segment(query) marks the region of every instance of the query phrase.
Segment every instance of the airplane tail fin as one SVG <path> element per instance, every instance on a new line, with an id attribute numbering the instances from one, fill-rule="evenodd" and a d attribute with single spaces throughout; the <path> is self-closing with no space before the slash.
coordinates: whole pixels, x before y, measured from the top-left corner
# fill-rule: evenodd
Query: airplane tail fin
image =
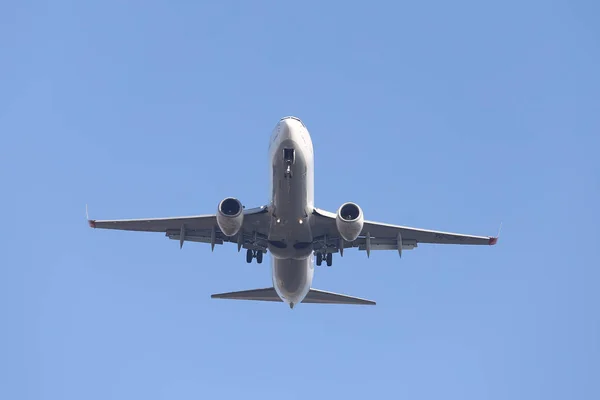
<path id="1" fill-rule="evenodd" d="M 302 303 L 325 304 L 342 304 L 365 305 L 376 305 L 375 301 L 345 295 L 336 293 L 319 290 L 311 288 L 309 292 L 302 302 Z M 260 301 L 283 302 L 280 298 L 273 287 L 268 288 L 256 289 L 242 291 L 213 294 L 210 298 Z"/>

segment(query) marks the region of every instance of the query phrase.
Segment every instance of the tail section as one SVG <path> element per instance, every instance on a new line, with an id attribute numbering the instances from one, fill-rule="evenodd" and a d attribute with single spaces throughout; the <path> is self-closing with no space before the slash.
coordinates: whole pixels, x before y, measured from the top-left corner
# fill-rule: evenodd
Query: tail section
<path id="1" fill-rule="evenodd" d="M 278 302 L 282 302 L 282 299 L 278 295 L 273 287 L 269 288 L 255 289 L 249 290 L 216 294 L 211 295 L 211 298 L 243 300 L 265 301 Z"/>
<path id="2" fill-rule="evenodd" d="M 335 304 L 342 304 L 365 305 L 376 305 L 375 301 L 365 299 L 341 294 L 314 289 L 311 288 L 309 292 L 302 302 L 303 303 Z"/>
<path id="3" fill-rule="evenodd" d="M 324 291 L 311 288 L 309 292 L 301 303 L 326 304 L 340 304 L 363 305 L 376 305 L 375 301 Z M 282 302 L 282 300 L 278 295 L 274 287 L 266 288 L 216 294 L 211 295 L 211 298 L 226 299 L 263 301 L 278 302 Z"/>

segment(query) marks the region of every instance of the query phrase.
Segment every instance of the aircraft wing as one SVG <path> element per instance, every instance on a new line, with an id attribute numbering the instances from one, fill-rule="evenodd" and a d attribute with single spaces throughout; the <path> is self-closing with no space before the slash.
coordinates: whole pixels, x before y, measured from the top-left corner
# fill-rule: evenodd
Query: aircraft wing
<path id="1" fill-rule="evenodd" d="M 353 242 L 347 242 L 341 239 L 336 226 L 336 214 L 320 209 L 314 209 L 315 220 L 313 231 L 315 241 L 313 245 L 315 249 L 327 252 L 342 252 L 346 248 L 356 247 L 360 250 L 366 250 L 368 254 L 373 250 L 396 250 L 401 254 L 402 250 L 414 249 L 419 243 L 438 244 L 483 245 L 496 245 L 497 237 L 469 235 L 408 227 L 370 221 L 365 221 L 359 237 Z"/>
<path id="2" fill-rule="evenodd" d="M 269 220 L 267 206 L 244 210 L 244 221 L 239 233 L 231 237 L 225 235 L 221 232 L 217 223 L 215 214 L 164 218 L 104 220 L 88 219 L 89 227 L 100 229 L 107 229 L 131 231 L 156 232 L 163 232 L 169 239 L 180 240 L 180 248 L 184 241 L 210 243 L 212 247 L 228 242 L 238 243 L 238 250 L 241 248 L 266 251 L 266 239 L 268 232 Z"/>

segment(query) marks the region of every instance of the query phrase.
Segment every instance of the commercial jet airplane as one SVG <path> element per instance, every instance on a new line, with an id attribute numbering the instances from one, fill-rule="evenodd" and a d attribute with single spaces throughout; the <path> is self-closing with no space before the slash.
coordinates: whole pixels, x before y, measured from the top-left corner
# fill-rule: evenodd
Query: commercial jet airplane
<path id="1" fill-rule="evenodd" d="M 316 208 L 314 204 L 314 157 L 312 141 L 306 126 L 298 117 L 283 117 L 277 124 L 271 134 L 269 148 L 269 158 L 271 175 L 270 204 L 247 210 L 237 198 L 229 197 L 218 203 L 216 214 L 183 217 L 117 220 L 88 220 L 90 227 L 97 228 L 136 231 L 163 232 L 169 239 L 178 240 L 181 248 L 185 241 L 209 243 L 213 252 L 215 246 L 226 242 L 237 244 L 237 250 L 246 249 L 246 261 L 262 263 L 265 252 L 271 252 L 272 287 L 251 290 L 214 294 L 211 298 L 284 302 L 291 308 L 300 303 L 315 303 L 375 305 L 374 301 L 315 289 L 311 287 L 314 273 L 314 262 L 318 267 L 324 262 L 331 267 L 334 253 L 343 256 L 344 249 L 357 248 L 366 252 L 367 258 L 374 250 L 396 250 L 401 257 L 403 250 L 414 249 L 420 243 L 475 245 L 495 245 L 498 238 L 442 232 L 381 223 L 365 220 L 362 209 L 353 202 L 343 203 L 335 213 Z"/>

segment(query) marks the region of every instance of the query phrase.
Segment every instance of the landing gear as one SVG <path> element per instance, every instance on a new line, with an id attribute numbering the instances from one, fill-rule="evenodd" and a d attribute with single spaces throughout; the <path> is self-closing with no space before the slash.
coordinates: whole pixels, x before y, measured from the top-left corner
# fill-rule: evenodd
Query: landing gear
<path id="1" fill-rule="evenodd" d="M 323 253 L 316 253 L 316 264 L 317 266 L 321 266 L 324 257 Z M 332 265 L 332 253 L 326 253 L 325 256 L 325 260 L 328 267 L 331 267 Z"/>
<path id="2" fill-rule="evenodd" d="M 286 167 L 286 172 L 285 170 L 284 177 L 287 178 L 291 178 L 292 176 L 292 172 L 291 167 L 294 162 L 295 153 L 293 148 L 288 148 L 284 149 L 284 156 L 283 156 Z"/>
<path id="3" fill-rule="evenodd" d="M 246 259 L 247 263 L 251 263 L 254 257 L 255 258 L 256 258 L 258 264 L 261 264 L 263 260 L 263 252 L 261 251 L 254 250 L 248 249 L 246 255 Z"/>

